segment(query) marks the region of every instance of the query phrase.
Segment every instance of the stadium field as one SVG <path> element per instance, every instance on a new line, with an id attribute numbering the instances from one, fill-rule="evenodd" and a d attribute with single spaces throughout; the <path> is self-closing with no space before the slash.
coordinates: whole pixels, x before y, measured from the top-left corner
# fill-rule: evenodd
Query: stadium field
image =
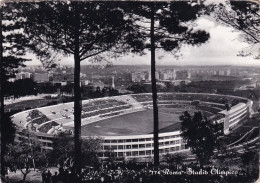
<path id="1" fill-rule="evenodd" d="M 82 136 L 113 136 L 136 135 L 140 135 L 149 134 L 153 133 L 153 109 L 148 109 L 146 110 L 128 114 L 107 119 L 96 122 L 82 126 Z M 180 123 L 179 116 L 187 109 L 175 108 L 160 108 L 159 111 L 159 128 L 160 132 L 171 132 L 180 129 Z M 194 111 L 189 110 L 192 114 Z"/>

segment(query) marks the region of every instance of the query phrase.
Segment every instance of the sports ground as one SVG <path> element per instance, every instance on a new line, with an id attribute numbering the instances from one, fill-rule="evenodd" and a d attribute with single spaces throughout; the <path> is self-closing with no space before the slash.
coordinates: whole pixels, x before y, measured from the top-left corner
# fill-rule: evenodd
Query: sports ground
<path id="1" fill-rule="evenodd" d="M 149 134 L 153 133 L 153 109 L 147 109 L 147 110 L 136 112 L 115 117 L 103 120 L 82 126 L 82 136 L 117 136 L 136 135 L 140 135 Z M 180 123 L 179 117 L 182 113 L 188 109 L 174 108 L 159 108 L 159 132 L 171 132 L 180 129 L 181 124 Z M 189 112 L 192 112 L 189 108 Z"/>

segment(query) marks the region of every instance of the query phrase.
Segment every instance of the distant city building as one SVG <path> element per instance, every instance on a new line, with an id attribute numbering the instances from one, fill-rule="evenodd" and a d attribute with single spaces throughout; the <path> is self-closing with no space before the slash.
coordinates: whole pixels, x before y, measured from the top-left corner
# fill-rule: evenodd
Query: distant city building
<path id="1" fill-rule="evenodd" d="M 89 80 L 83 80 L 81 81 L 83 86 L 89 85 Z"/>
<path id="2" fill-rule="evenodd" d="M 239 72 L 240 77 L 241 76 L 245 76 L 244 77 L 248 76 L 249 72 L 247 71 L 243 71 Z"/>
<path id="3" fill-rule="evenodd" d="M 230 76 L 231 74 L 231 70 L 229 69 L 227 70 L 226 71 L 226 76 Z"/>
<path id="4" fill-rule="evenodd" d="M 191 77 L 191 72 L 188 72 L 188 77 L 186 77 L 190 79 Z"/>
<path id="5" fill-rule="evenodd" d="M 164 70 L 162 71 L 156 71 L 155 74 L 155 78 L 158 80 L 175 80 L 176 78 L 176 72 L 173 70 Z M 131 78 L 132 82 L 139 82 L 144 81 L 148 82 L 151 81 L 151 72 L 135 72 L 131 74 Z M 187 77 L 186 75 L 185 79 Z"/>
<path id="6" fill-rule="evenodd" d="M 256 81 L 256 87 L 259 88 L 260 88 L 260 81 Z"/>
<path id="7" fill-rule="evenodd" d="M 147 72 L 145 78 L 146 81 L 151 81 L 151 72 Z"/>
<path id="8" fill-rule="evenodd" d="M 155 75 L 156 80 L 160 79 L 159 78 L 159 74 L 156 70 Z"/>
<path id="9" fill-rule="evenodd" d="M 73 82 L 74 80 L 74 75 L 72 74 L 61 74 L 57 73 L 59 74 L 53 74 L 53 82 L 56 83 L 63 82 L 64 81 L 68 81 Z"/>
<path id="10" fill-rule="evenodd" d="M 32 73 L 28 72 L 21 72 L 16 74 L 16 78 L 14 79 L 18 80 L 21 79 L 25 79 L 32 78 Z"/>
<path id="11" fill-rule="evenodd" d="M 144 88 L 146 91 L 151 91 L 152 89 L 152 83 L 150 82 L 146 82 L 148 83 L 143 83 L 141 84 Z M 157 82 L 156 85 L 157 89 L 162 89 L 166 87 L 165 83 L 161 82 Z"/>
<path id="12" fill-rule="evenodd" d="M 74 68 L 72 67 L 67 66 L 65 69 L 66 69 L 66 73 L 73 73 L 74 72 Z"/>
<path id="13" fill-rule="evenodd" d="M 176 71 L 176 80 L 184 80 L 188 78 L 188 72 L 186 71 Z"/>
<path id="14" fill-rule="evenodd" d="M 49 80 L 49 78 L 48 73 L 35 73 L 34 76 L 34 81 L 37 82 L 48 82 Z"/>
<path id="15" fill-rule="evenodd" d="M 220 76 L 230 76 L 231 74 L 231 70 L 229 69 L 217 70 L 213 69 L 215 70 L 211 69 L 213 70 L 197 69 L 199 70 L 192 70 L 188 71 L 188 77 L 186 78 L 191 78 L 195 76 L 217 76 L 215 75 Z"/>
<path id="16" fill-rule="evenodd" d="M 61 84 L 61 86 L 66 86 L 67 85 L 67 81 L 62 81 Z"/>
<path id="17" fill-rule="evenodd" d="M 115 88 L 114 76 L 112 76 L 112 83 L 111 84 L 112 88 Z"/>
<path id="18" fill-rule="evenodd" d="M 176 72 L 173 70 L 168 70 L 166 71 L 167 77 L 167 79 L 170 80 L 175 80 L 176 78 Z"/>
<path id="19" fill-rule="evenodd" d="M 219 75 L 225 75 L 225 71 L 224 70 L 220 70 L 219 73 Z"/>
<path id="20" fill-rule="evenodd" d="M 168 78 L 167 73 L 162 73 L 162 71 L 159 75 L 159 79 L 162 80 L 167 80 Z"/>
<path id="21" fill-rule="evenodd" d="M 99 81 L 100 82 L 94 82 L 89 85 L 93 85 L 95 87 L 93 88 L 98 88 L 102 89 L 106 86 L 103 82 Z"/>
<path id="22" fill-rule="evenodd" d="M 22 73 L 18 73 L 17 75 L 16 73 L 16 79 L 15 77 L 16 80 L 23 79 L 25 78 L 23 74 Z"/>
<path id="23" fill-rule="evenodd" d="M 132 73 L 131 76 L 132 82 L 140 82 L 145 80 L 146 76 L 146 74 L 144 73 Z"/>

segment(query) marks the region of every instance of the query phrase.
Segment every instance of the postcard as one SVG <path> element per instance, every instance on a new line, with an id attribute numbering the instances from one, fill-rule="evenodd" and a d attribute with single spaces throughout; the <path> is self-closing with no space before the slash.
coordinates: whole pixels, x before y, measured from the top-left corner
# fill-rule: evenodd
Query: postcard
<path id="1" fill-rule="evenodd" d="M 142 183 L 201 182 L 238 183 L 259 182 L 259 136 L 260 104 L 260 45 L 259 22 L 260 14 L 258 1 L 223 1 L 203 0 L 177 1 L 1 1 L 1 79 L 0 83 L 1 123 L 1 182 L 44 183 L 95 183 L 99 182 L 114 183 Z"/>

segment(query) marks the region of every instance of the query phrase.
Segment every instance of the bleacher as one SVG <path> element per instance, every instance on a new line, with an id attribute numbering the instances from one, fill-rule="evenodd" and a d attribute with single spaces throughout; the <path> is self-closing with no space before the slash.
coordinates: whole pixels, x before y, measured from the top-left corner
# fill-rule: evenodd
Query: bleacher
<path id="1" fill-rule="evenodd" d="M 175 95 L 171 94 L 159 94 L 158 97 L 159 101 L 168 100 L 175 100 Z"/>
<path id="2" fill-rule="evenodd" d="M 138 94 L 136 95 L 131 95 L 135 100 L 141 103 L 144 102 L 148 101 L 152 101 L 152 95 L 150 94 Z"/>
<path id="3" fill-rule="evenodd" d="M 209 105 L 215 105 L 212 107 L 216 107 L 220 108 L 225 109 L 225 104 L 230 103 L 231 105 L 231 107 L 239 103 L 247 103 L 247 100 L 245 99 L 240 98 L 231 96 L 217 95 L 212 94 L 196 93 L 158 93 L 158 99 L 159 103 L 163 101 L 197 101 L 211 103 L 213 103 Z M 148 102 L 152 101 L 152 95 L 150 94 L 132 94 L 134 95 L 130 95 L 139 102 L 145 105 L 147 105 L 147 101 Z"/>
<path id="4" fill-rule="evenodd" d="M 46 133 L 54 126 L 60 125 L 57 122 L 53 121 L 44 114 L 37 109 L 29 111 L 29 112 L 26 118 L 27 118 L 27 126 L 29 123 L 30 130 L 34 131 L 43 132 L 41 133 Z"/>
<path id="5" fill-rule="evenodd" d="M 202 104 L 206 105 L 211 108 L 215 108 L 221 110 L 225 110 L 226 108 L 224 104 L 213 103 L 207 102 L 203 102 Z"/>
<path id="6" fill-rule="evenodd" d="M 106 99 L 104 100 L 97 100 L 91 101 L 87 103 L 83 104 L 82 109 L 82 119 L 91 117 L 96 116 L 105 117 L 104 113 L 105 114 L 107 114 L 111 113 L 109 116 L 117 115 L 119 113 L 114 113 L 123 110 L 132 108 L 133 106 L 130 104 L 126 102 L 113 99 Z M 107 115 L 106 116 L 107 118 Z"/>
<path id="7" fill-rule="evenodd" d="M 50 119 L 44 115 L 41 116 L 35 119 L 31 120 L 32 125 L 33 124 L 37 124 L 40 125 L 44 123 L 45 122 L 49 121 Z"/>
<path id="8" fill-rule="evenodd" d="M 52 121 L 48 123 L 46 123 L 42 125 L 38 128 L 38 131 L 43 133 L 47 133 L 52 127 L 56 126 L 60 125 L 59 124 L 53 121 Z"/>
<path id="9" fill-rule="evenodd" d="M 50 120 L 47 116 L 43 114 L 39 111 L 36 109 L 31 111 L 30 111 L 27 116 L 27 122 L 28 122 L 34 125 L 35 124 L 40 125 Z"/>
<path id="10" fill-rule="evenodd" d="M 28 113 L 27 117 L 27 121 L 28 121 L 38 118 L 42 116 L 42 114 L 39 110 L 35 109 L 33 110 L 32 110 Z"/>
<path id="11" fill-rule="evenodd" d="M 160 109 L 160 107 L 163 108 L 184 108 L 189 109 L 192 107 L 190 106 L 189 106 L 181 104 L 162 104 L 157 106 L 159 106 Z"/>
<path id="12" fill-rule="evenodd" d="M 114 107 L 117 106 L 127 105 L 127 103 L 122 101 L 120 101 L 113 99 L 107 99 L 105 100 L 100 100 L 94 101 L 96 100 L 83 104 L 82 107 L 82 111 L 84 112 L 88 112 L 92 111 L 97 110 L 108 108 Z"/>
<path id="13" fill-rule="evenodd" d="M 242 102 L 247 104 L 248 100 L 234 96 L 219 95 L 215 94 L 193 93 L 158 93 L 158 107 L 161 108 L 177 108 L 194 109 L 199 111 L 203 111 L 205 116 L 209 117 L 212 115 L 216 114 L 221 111 L 226 109 L 226 104 L 229 104 L 231 107 Z M 144 93 L 146 94 L 132 94 L 131 96 L 137 101 L 142 104 L 144 108 L 151 107 L 153 106 L 152 98 L 152 94 L 148 93 Z"/>
<path id="14" fill-rule="evenodd" d="M 221 111 L 221 109 L 212 107 L 205 105 L 199 105 L 198 107 L 197 105 L 197 110 L 207 111 L 208 112 L 212 114 L 215 114 Z"/>

